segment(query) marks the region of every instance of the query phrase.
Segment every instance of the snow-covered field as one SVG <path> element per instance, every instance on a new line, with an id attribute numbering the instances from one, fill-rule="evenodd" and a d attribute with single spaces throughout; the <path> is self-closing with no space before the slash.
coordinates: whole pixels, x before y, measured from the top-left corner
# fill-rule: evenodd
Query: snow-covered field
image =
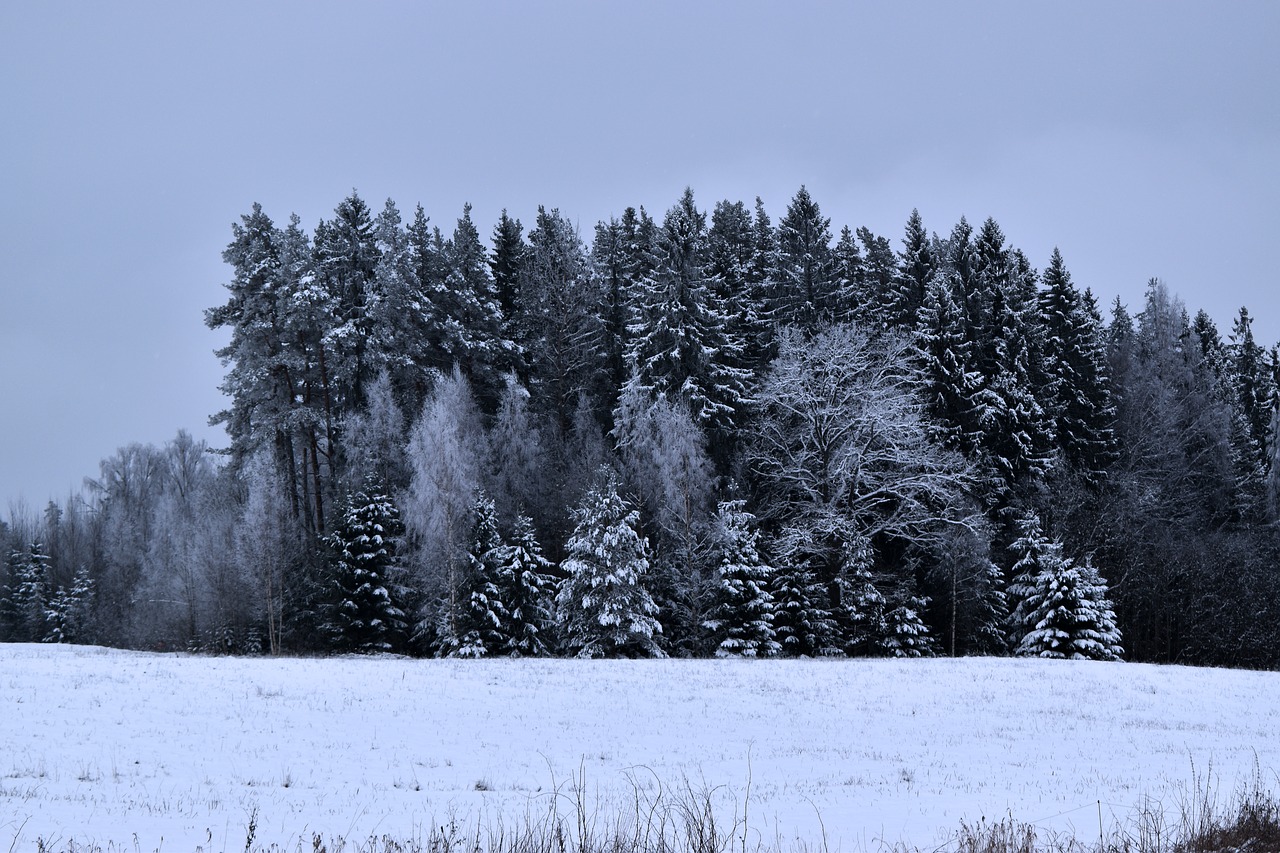
<path id="1" fill-rule="evenodd" d="M 926 848 L 945 839 L 965 819 L 1015 817 L 1052 829 L 1098 830 L 1098 800 L 1106 821 L 1125 820 L 1146 795 L 1174 810 L 1197 776 L 1210 772 L 1227 795 L 1258 768 L 1273 787 L 1280 769 L 1280 674 L 1133 665 L 982 659 L 914 661 L 428 661 L 393 659 L 233 659 L 133 653 L 87 647 L 0 645 L 0 849 L 31 850 L 37 840 L 91 842 L 135 851 L 243 850 L 249 817 L 258 812 L 257 841 L 310 849 L 311 832 L 356 839 L 373 835 L 420 836 L 451 817 L 483 822 L 546 813 L 557 790 L 565 797 L 584 779 L 589 801 L 607 811 L 685 784 L 710 788 L 728 818 L 746 806 L 750 835 L 770 843 L 799 837 L 850 852 L 903 840 Z"/>

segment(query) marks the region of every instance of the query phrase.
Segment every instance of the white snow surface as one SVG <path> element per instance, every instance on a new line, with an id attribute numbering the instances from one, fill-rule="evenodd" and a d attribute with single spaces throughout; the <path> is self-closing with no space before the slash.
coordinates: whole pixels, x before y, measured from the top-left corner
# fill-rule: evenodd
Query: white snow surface
<path id="1" fill-rule="evenodd" d="M 957 831 L 961 819 L 1014 817 L 1050 829 L 1097 835 L 1099 800 L 1105 823 L 1128 821 L 1145 796 L 1172 810 L 1210 773 L 1223 799 L 1258 771 L 1271 784 L 1280 765 L 1280 673 L 1025 659 L 745 661 L 412 660 L 393 657 L 312 659 L 214 658 L 69 646 L 3 645 L 0 649 L 0 849 L 34 850 L 37 838 L 143 851 L 243 850 L 249 817 L 257 810 L 257 842 L 310 850 L 312 833 L 355 840 L 372 836 L 419 837 L 452 818 L 480 824 L 543 816 L 560 792 L 563 813 L 572 815 L 572 786 L 583 783 L 590 803 L 602 811 L 632 809 L 637 788 L 646 798 L 678 788 L 708 789 L 727 820 L 746 813 L 748 833 L 765 844 L 826 841 L 831 850 L 874 850 L 899 841 L 930 849 Z"/>

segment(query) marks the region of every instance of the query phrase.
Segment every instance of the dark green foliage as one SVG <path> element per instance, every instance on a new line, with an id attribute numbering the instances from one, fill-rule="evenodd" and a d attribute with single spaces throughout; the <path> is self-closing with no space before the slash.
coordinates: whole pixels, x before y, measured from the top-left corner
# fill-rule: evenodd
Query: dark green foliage
<path id="1" fill-rule="evenodd" d="M 350 496 L 345 513 L 330 540 L 336 555 L 335 582 L 337 593 L 333 614 L 333 630 L 338 648 L 362 652 L 396 651 L 404 645 L 406 626 L 398 575 L 397 545 L 404 531 L 396 505 L 376 488 L 369 487 Z"/>

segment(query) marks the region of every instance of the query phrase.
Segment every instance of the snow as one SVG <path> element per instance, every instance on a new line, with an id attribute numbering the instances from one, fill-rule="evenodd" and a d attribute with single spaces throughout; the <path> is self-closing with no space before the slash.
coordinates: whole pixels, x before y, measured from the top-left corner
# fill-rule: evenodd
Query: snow
<path id="1" fill-rule="evenodd" d="M 730 818 L 747 803 L 750 835 L 767 843 L 802 838 L 848 852 L 903 840 L 927 848 L 942 842 L 965 819 L 1013 817 L 1096 835 L 1100 800 L 1105 822 L 1126 821 L 1145 795 L 1172 809 L 1209 773 L 1226 797 L 1257 770 L 1273 785 L 1280 762 L 1280 674 L 1124 664 L 1015 659 L 746 661 L 411 660 L 391 657 L 319 659 L 211 658 L 69 646 L 0 645 L 0 849 L 33 850 L 37 838 L 166 851 L 243 849 L 249 817 L 258 812 L 257 842 L 310 849 L 311 832 L 360 840 L 374 834 L 416 838 L 453 817 L 483 822 L 545 813 L 555 790 L 567 795 L 577 778 L 601 809 L 625 809 L 638 787 L 645 797 L 688 784 L 707 789 Z"/>

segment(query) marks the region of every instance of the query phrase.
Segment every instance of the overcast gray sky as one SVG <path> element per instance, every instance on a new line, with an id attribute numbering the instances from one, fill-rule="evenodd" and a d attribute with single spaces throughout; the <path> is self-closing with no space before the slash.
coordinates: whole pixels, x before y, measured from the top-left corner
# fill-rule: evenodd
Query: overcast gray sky
<path id="1" fill-rule="evenodd" d="M 355 187 L 375 210 L 390 196 L 406 211 L 418 202 L 447 230 L 469 200 L 486 237 L 501 207 L 529 223 L 539 203 L 560 208 L 589 236 L 595 221 L 641 203 L 659 217 L 689 184 L 702 206 L 761 195 L 775 220 L 803 182 L 838 227 L 865 225 L 898 245 L 908 213 L 917 206 L 930 230 L 946 233 L 962 214 L 977 222 L 991 215 L 1040 268 L 1057 244 L 1077 284 L 1137 307 L 1147 278 L 1159 275 L 1194 309 L 1206 307 L 1225 335 L 1240 304 L 1250 306 L 1261 342 L 1280 339 L 1275 256 L 1280 224 L 1280 3 L 632 3 L 7 3 L 0 5 L 0 483 L 0 507 L 21 496 L 34 508 L 79 486 L 103 457 L 130 441 L 163 443 L 182 427 L 218 446 L 226 437 L 205 422 L 224 403 L 216 388 L 224 371 L 211 353 L 224 339 L 203 327 L 202 309 L 226 301 L 222 255 L 232 224 L 258 200 L 280 224 L 296 211 L 309 229 Z"/>

